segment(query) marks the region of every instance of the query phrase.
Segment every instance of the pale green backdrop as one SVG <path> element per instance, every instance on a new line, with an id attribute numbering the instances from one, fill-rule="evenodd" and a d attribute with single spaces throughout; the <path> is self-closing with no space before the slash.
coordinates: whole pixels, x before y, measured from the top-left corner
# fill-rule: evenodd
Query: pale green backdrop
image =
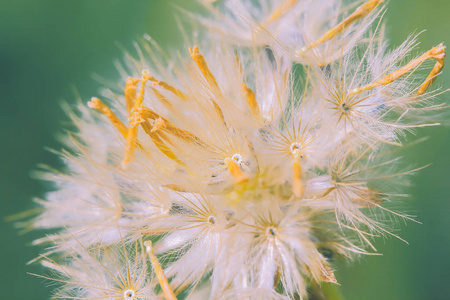
<path id="1" fill-rule="evenodd" d="M 1 217 L 7 216 L 33 207 L 31 197 L 42 196 L 48 187 L 30 177 L 30 172 L 39 162 L 59 166 L 59 161 L 43 147 L 59 148 L 54 135 L 61 133 L 67 121 L 59 105 L 62 101 L 73 102 L 72 85 L 87 100 L 98 91 L 99 86 L 91 77 L 94 72 L 114 81 L 118 76 L 112 60 L 122 58 L 118 43 L 131 50 L 133 40 L 147 32 L 165 47 L 179 47 L 180 39 L 173 15 L 172 3 L 187 7 L 192 5 L 192 0 L 153 0 L 0 0 L 0 168 Z M 337 275 L 347 300 L 445 300 L 450 299 L 450 133 L 449 127 L 422 129 L 418 136 L 429 136 L 429 140 L 404 152 L 405 159 L 417 165 L 433 164 L 412 178 L 413 185 L 406 191 L 413 195 L 404 205 L 416 215 L 423 225 L 411 223 L 402 226 L 401 234 L 410 244 L 393 239 L 378 242 L 377 246 L 384 256 L 366 257 L 350 266 L 339 265 Z M 25 266 L 26 262 L 36 256 L 39 249 L 29 246 L 29 242 L 39 234 L 34 233 L 19 236 L 11 224 L 2 221 L 0 240 L 0 299 L 21 300 L 34 300 L 47 299 L 51 289 L 45 286 L 49 283 L 25 273 L 43 271 L 39 266 Z M 397 45 L 413 31 L 428 30 L 421 35 L 420 50 L 426 50 L 443 41 L 450 44 L 450 0 L 391 0 L 387 14 L 388 34 L 393 44 Z M 450 88 L 450 63 L 438 83 Z M 450 104 L 450 94 L 445 96 Z"/>

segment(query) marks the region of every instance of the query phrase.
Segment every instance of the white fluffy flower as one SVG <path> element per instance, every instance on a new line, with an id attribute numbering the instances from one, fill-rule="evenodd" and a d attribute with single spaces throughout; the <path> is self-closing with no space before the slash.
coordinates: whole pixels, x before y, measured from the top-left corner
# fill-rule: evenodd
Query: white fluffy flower
<path id="1" fill-rule="evenodd" d="M 117 92 L 105 91 L 102 99 L 94 98 L 73 119 L 79 130 L 66 142 L 71 150 L 61 154 L 68 166 L 64 172 L 48 171 L 44 177 L 55 183 L 55 189 L 41 202 L 44 212 L 32 221 L 35 228 L 56 228 L 58 233 L 35 243 L 63 238 L 64 244 L 47 251 L 45 265 L 64 276 L 59 281 L 66 284 L 57 292 L 59 298 L 96 299 L 149 299 L 155 296 L 172 300 L 177 297 L 223 299 L 305 299 L 316 292 L 321 282 L 336 283 L 329 254 L 350 257 L 366 253 L 367 245 L 373 249 L 371 236 L 390 233 L 388 220 L 393 216 L 410 219 L 388 207 L 394 201 L 403 176 L 414 171 L 396 171 L 398 158 L 390 148 L 405 142 L 405 132 L 417 127 L 436 125 L 436 121 L 424 121 L 426 113 L 444 107 L 434 101 L 440 91 L 430 91 L 430 86 L 443 67 L 446 47 L 439 45 L 408 62 L 404 59 L 415 47 L 414 37 L 391 51 L 384 38 L 381 22 L 382 0 L 370 0 L 358 6 L 339 7 L 340 1 L 250 1 L 226 0 L 221 4 L 207 4 L 212 17 L 201 19 L 208 27 L 203 33 L 208 41 L 191 48 L 180 59 L 169 60 L 151 40 L 138 49 L 139 61 L 129 55 L 121 71 L 123 79 Z M 430 62 L 435 63 L 427 79 L 417 76 L 416 70 Z M 50 257 L 68 253 L 66 261 L 56 264 Z M 147 269 L 147 259 L 151 260 L 155 275 Z"/>

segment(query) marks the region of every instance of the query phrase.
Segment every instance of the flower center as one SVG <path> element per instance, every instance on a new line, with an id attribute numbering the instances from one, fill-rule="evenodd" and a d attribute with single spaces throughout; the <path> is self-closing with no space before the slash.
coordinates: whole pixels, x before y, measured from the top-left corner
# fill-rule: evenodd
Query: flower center
<path id="1" fill-rule="evenodd" d="M 237 164 L 239 165 L 242 164 L 242 156 L 239 154 L 234 154 L 231 159 Z"/>
<path id="2" fill-rule="evenodd" d="M 295 142 L 290 145 L 290 150 L 292 154 L 297 155 L 301 152 L 302 148 L 301 144 L 299 142 Z"/>
<path id="3" fill-rule="evenodd" d="M 135 296 L 135 292 L 133 290 L 129 289 L 130 290 L 126 290 L 124 293 L 124 300 L 130 300 L 134 298 Z"/>
<path id="4" fill-rule="evenodd" d="M 277 234 L 277 229 L 274 227 L 268 227 L 266 231 L 267 234 L 271 236 L 277 236 L 278 232 Z"/>
<path id="5" fill-rule="evenodd" d="M 207 222 L 211 224 L 211 225 L 215 225 L 216 223 L 216 218 L 214 216 L 210 216 L 207 218 Z"/>
<path id="6" fill-rule="evenodd" d="M 350 109 L 350 106 L 348 104 L 344 103 L 342 103 L 341 108 L 342 112 L 344 113 L 348 113 Z"/>

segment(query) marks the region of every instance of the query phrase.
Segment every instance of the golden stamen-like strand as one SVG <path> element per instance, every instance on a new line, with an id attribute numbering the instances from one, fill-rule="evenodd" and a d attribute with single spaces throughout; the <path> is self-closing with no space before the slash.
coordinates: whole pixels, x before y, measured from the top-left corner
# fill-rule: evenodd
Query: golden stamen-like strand
<path id="1" fill-rule="evenodd" d="M 160 151 L 169 158 L 173 160 L 181 165 L 185 165 L 185 163 L 178 159 L 178 158 L 175 154 L 164 141 L 163 138 L 167 140 L 167 138 L 163 132 L 158 132 L 157 130 L 153 131 L 154 127 L 152 127 L 148 121 L 144 121 L 141 125 L 145 132 L 149 135 L 153 142 Z"/>
<path id="2" fill-rule="evenodd" d="M 256 100 L 255 94 L 252 89 L 250 89 L 246 83 L 242 81 L 242 91 L 247 100 L 247 101 L 254 116 L 260 116 L 260 110 L 258 104 Z M 236 51 L 235 56 L 236 63 L 239 69 L 239 73 L 242 74 L 243 72 L 243 68 L 238 55 Z"/>
<path id="3" fill-rule="evenodd" d="M 159 282 L 166 300 L 177 300 L 177 299 L 172 289 L 169 284 L 167 279 L 161 266 L 157 258 L 154 254 L 153 251 L 152 242 L 147 240 L 144 244 L 144 245 L 149 256 Z"/>
<path id="4" fill-rule="evenodd" d="M 98 98 L 94 97 L 90 99 L 92 100 L 87 103 L 90 108 L 98 110 L 101 113 L 105 115 L 124 137 L 127 137 L 128 130 L 126 126 L 119 119 L 109 107 L 105 104 Z"/>
<path id="5" fill-rule="evenodd" d="M 143 71 L 144 75 L 141 81 L 141 86 L 137 95 L 136 100 L 133 107 L 136 108 L 141 106 L 143 102 L 144 99 L 145 87 L 146 84 L 149 79 L 148 78 L 148 72 L 149 71 L 145 70 Z"/>
<path id="6" fill-rule="evenodd" d="M 301 55 L 307 51 L 318 46 L 319 45 L 326 42 L 330 40 L 336 36 L 340 33 L 347 27 L 357 21 L 366 16 L 370 13 L 380 4 L 384 2 L 384 0 L 371 0 L 366 3 L 358 7 L 355 11 L 342 21 L 338 24 L 329 30 L 319 39 L 315 41 L 311 44 L 301 49 L 296 54 Z"/>
<path id="7" fill-rule="evenodd" d="M 138 130 L 138 126 L 136 125 L 137 126 L 132 126 L 128 129 L 126 145 L 125 146 L 125 153 L 124 158 L 122 162 L 122 167 L 125 167 L 128 163 L 132 161 L 134 157 L 134 153 Z"/>
<path id="8" fill-rule="evenodd" d="M 243 72 L 243 68 L 241 62 L 240 64 L 240 60 L 237 50 L 235 50 L 235 61 L 238 68 L 240 74 L 244 73 Z"/>
<path id="9" fill-rule="evenodd" d="M 174 87 L 163 81 L 158 80 L 152 76 L 144 76 L 144 80 L 145 79 L 152 82 L 152 83 L 155 87 L 156 85 L 160 86 L 168 91 L 172 92 L 174 94 L 179 97 L 183 99 L 187 99 L 187 96 L 180 90 Z"/>
<path id="10" fill-rule="evenodd" d="M 177 156 L 175 154 L 167 145 L 161 138 L 160 135 L 156 134 L 152 134 L 151 136 L 152 140 L 159 150 L 165 155 L 176 162 L 181 165 L 185 165 L 185 163 L 183 161 L 179 160 Z"/>
<path id="11" fill-rule="evenodd" d="M 124 95 L 126 103 L 126 108 L 128 113 L 131 114 L 131 111 L 134 105 L 134 102 L 136 97 L 137 85 L 140 80 L 140 79 L 129 77 L 125 85 L 125 90 Z"/>
<path id="12" fill-rule="evenodd" d="M 297 197 L 301 197 L 303 194 L 304 189 L 303 184 L 301 177 L 301 171 L 302 173 L 301 166 L 301 165 L 299 161 L 295 160 L 293 163 L 293 187 L 292 185 L 294 195 Z"/>
<path id="13" fill-rule="evenodd" d="M 189 51 L 192 58 L 197 65 L 204 77 L 207 81 L 212 91 L 217 92 L 220 97 L 223 97 L 220 90 L 219 86 L 214 76 L 210 70 L 203 55 L 199 53 L 199 49 L 196 45 L 193 49 L 189 48 Z M 223 112 L 217 102 L 212 99 L 210 100 L 213 102 L 214 108 L 217 113 L 226 126 L 226 123 Z"/>
<path id="14" fill-rule="evenodd" d="M 173 107 L 172 103 L 169 102 L 168 99 L 155 88 L 151 87 L 152 90 L 158 99 L 168 110 L 173 111 L 174 107 Z"/>
<path id="15" fill-rule="evenodd" d="M 217 103 L 217 102 L 211 99 L 212 102 L 215 110 L 219 117 L 223 123 L 224 124 L 226 125 L 226 123 L 224 115 L 222 110 L 218 104 Z"/>
<path id="16" fill-rule="evenodd" d="M 178 137 L 188 142 L 193 142 L 199 145 L 205 146 L 205 143 L 198 137 L 188 131 L 181 129 L 176 126 L 170 121 L 160 115 L 154 111 L 146 107 L 142 107 L 141 116 L 143 117 L 141 118 L 154 120 L 161 119 L 164 123 L 165 125 L 164 130 L 171 133 L 177 137 Z"/>
<path id="17" fill-rule="evenodd" d="M 435 47 L 434 47 L 423 54 L 417 58 L 409 62 L 409 63 L 395 71 L 372 83 L 366 85 L 360 88 L 356 88 L 350 92 L 349 96 L 353 96 L 358 94 L 364 91 L 370 90 L 376 87 L 386 85 L 391 83 L 404 75 L 408 72 L 416 68 L 420 65 L 425 61 L 429 59 L 435 59 L 443 65 L 443 61 L 445 57 L 445 46 L 441 44 Z M 426 81 L 419 90 L 424 92 L 429 85 L 429 81 Z M 434 68 L 433 69 L 429 76 L 436 76 L 432 75 Z"/>
<path id="18" fill-rule="evenodd" d="M 302 170 L 300 160 L 301 162 L 301 154 L 299 149 L 297 149 L 293 151 L 293 179 L 292 188 L 293 192 L 296 197 L 300 197 L 302 196 L 304 191 L 304 187 L 301 175 L 302 175 Z"/>
<path id="19" fill-rule="evenodd" d="M 280 18 L 281 17 L 299 1 L 297 0 L 286 0 L 278 6 L 268 18 L 268 19 L 261 24 L 264 28 L 268 23 L 270 23 Z"/>
<path id="20" fill-rule="evenodd" d="M 152 127 L 151 131 L 152 133 L 156 131 L 166 127 L 166 123 L 161 117 L 155 120 L 154 121 L 153 127 Z"/>
<path id="21" fill-rule="evenodd" d="M 127 139 L 125 149 L 125 153 L 122 165 L 124 167 L 130 162 L 131 162 L 134 156 L 134 152 L 136 145 L 138 130 L 138 125 L 144 121 L 142 117 L 142 105 L 144 98 L 145 89 L 145 85 L 148 80 L 143 78 L 141 82 L 141 86 L 130 114 L 130 122 L 127 135 Z"/>
<path id="22" fill-rule="evenodd" d="M 178 185 L 174 184 L 164 184 L 166 185 L 162 185 L 162 187 L 170 189 L 177 192 L 188 192 L 188 190 Z"/>
<path id="23" fill-rule="evenodd" d="M 421 95 L 425 93 L 426 91 L 432 84 L 443 68 L 444 66 L 444 62 L 446 55 L 445 48 L 446 47 L 441 44 L 437 46 L 439 47 L 443 47 L 443 51 L 442 49 L 443 54 L 438 58 L 436 58 L 437 61 L 426 79 L 419 89 L 417 93 L 417 95 Z"/>
<path id="24" fill-rule="evenodd" d="M 199 53 L 199 49 L 196 45 L 193 49 L 189 48 L 189 51 L 192 58 L 197 65 L 201 72 L 212 88 L 220 89 L 219 88 L 219 87 L 214 76 L 210 70 L 209 69 L 205 59 L 203 55 Z"/>
<path id="25" fill-rule="evenodd" d="M 255 93 L 249 88 L 245 82 L 243 82 L 242 85 L 242 90 L 245 96 L 246 97 L 251 110 L 254 116 L 260 116 L 260 110 L 258 104 L 256 100 Z"/>
<path id="26" fill-rule="evenodd" d="M 226 158 L 225 161 L 226 164 L 230 173 L 234 179 L 236 184 L 241 184 L 247 182 L 249 178 L 248 177 L 240 168 L 238 164 L 236 162 L 229 158 Z"/>

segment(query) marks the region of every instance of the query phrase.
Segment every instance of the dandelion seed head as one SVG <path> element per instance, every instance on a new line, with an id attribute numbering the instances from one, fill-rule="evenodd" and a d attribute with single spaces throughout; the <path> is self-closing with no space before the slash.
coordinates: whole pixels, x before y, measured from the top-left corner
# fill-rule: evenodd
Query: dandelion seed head
<path id="1" fill-rule="evenodd" d="M 175 57 L 170 57 L 150 38 L 136 46 L 136 57 L 128 53 L 120 70 L 122 78 L 118 91 L 108 90 L 71 114 L 78 131 L 67 138 L 67 151 L 61 153 L 68 167 L 64 173 L 48 169 L 42 177 L 55 183 L 55 189 L 39 202 L 44 211 L 30 222 L 30 227 L 56 230 L 53 235 L 37 240 L 34 244 L 57 243 L 55 247 L 44 254 L 44 265 L 57 273 L 63 286 L 56 292 L 57 297 L 133 299 L 174 298 L 181 294 L 208 294 L 210 299 L 307 299 L 308 289 L 324 282 L 337 283 L 332 264 L 335 257 L 353 258 L 374 251 L 373 238 L 378 235 L 398 236 L 391 232 L 389 218 L 412 219 L 390 207 L 398 198 L 398 190 L 405 177 L 419 169 L 402 170 L 394 147 L 400 147 L 413 129 L 436 125 L 434 112 L 442 108 L 433 89 L 433 81 L 443 68 L 446 48 L 441 44 L 417 56 L 412 56 L 417 38 L 413 36 L 396 48 L 387 45 L 382 26 L 383 0 L 368 0 L 358 5 L 342 7 L 339 1 L 281 0 L 272 1 L 224 0 L 205 4 L 210 17 L 189 15 L 207 27 L 197 35 L 207 37 L 195 43 L 191 42 Z M 416 71 L 428 68 L 430 74 L 425 78 Z M 432 122 L 424 121 L 427 113 Z"/>

